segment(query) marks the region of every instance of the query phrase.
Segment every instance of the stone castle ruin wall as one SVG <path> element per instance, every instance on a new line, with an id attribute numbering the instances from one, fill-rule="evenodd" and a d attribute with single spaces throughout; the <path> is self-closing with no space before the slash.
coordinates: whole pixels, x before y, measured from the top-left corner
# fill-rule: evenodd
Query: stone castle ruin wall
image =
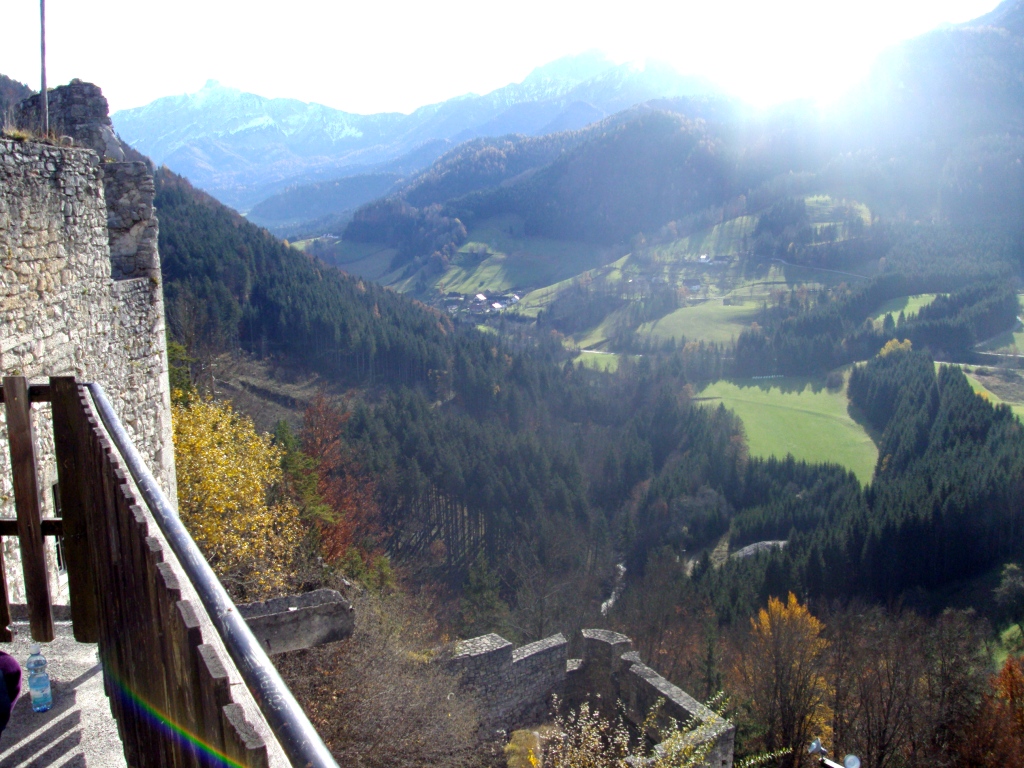
<path id="1" fill-rule="evenodd" d="M 643 663 L 628 637 L 608 630 L 583 629 L 580 640 L 581 658 L 568 658 L 568 642 L 561 633 L 515 650 L 509 641 L 495 633 L 452 644 L 438 655 L 437 662 L 460 679 L 460 684 L 474 693 L 481 708 L 481 727 L 488 731 L 510 731 L 537 726 L 549 720 L 553 695 L 569 707 L 577 707 L 586 701 L 610 716 L 617 716 L 618 701 L 624 706 L 623 715 L 638 729 L 659 700 L 663 701 L 659 725 L 667 725 L 670 719 L 684 725 L 692 720 L 710 726 L 709 738 L 714 742 L 705 764 L 710 768 L 732 768 L 735 742 L 735 727 Z"/>
<path id="2" fill-rule="evenodd" d="M 127 156 L 113 129 L 109 116 L 107 102 L 98 86 L 75 79 L 65 86 L 48 90 L 47 106 L 50 132 L 57 136 L 68 136 L 76 146 L 91 148 L 105 161 L 125 162 Z M 41 99 L 38 93 L 17 104 L 14 110 L 14 122 L 17 127 L 31 132 L 37 130 L 41 123 L 40 107 Z"/>
<path id="3" fill-rule="evenodd" d="M 0 138 L 0 373 L 40 380 L 52 375 L 73 375 L 102 385 L 135 444 L 172 500 L 176 498 L 163 304 L 152 176 L 146 163 L 127 161 L 110 127 L 106 101 L 96 86 L 77 82 L 49 92 L 51 121 L 61 134 L 71 137 L 73 146 Z M 51 490 L 56 480 L 48 404 L 33 406 L 34 425 L 40 447 L 40 487 L 46 515 L 55 513 Z M 4 414 L 0 407 L 0 517 L 15 517 Z M 4 551 L 11 602 L 24 602 L 18 540 L 5 538 Z M 17 114 L 28 127 L 39 96 L 22 103 Z M 60 602 L 57 584 L 51 584 L 56 602 Z"/>

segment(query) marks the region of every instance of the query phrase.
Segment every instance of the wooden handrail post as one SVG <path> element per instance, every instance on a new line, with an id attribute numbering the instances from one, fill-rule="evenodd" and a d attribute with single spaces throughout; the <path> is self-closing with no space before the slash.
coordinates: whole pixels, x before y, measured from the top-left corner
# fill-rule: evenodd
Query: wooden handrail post
<path id="1" fill-rule="evenodd" d="M 28 380 L 22 376 L 3 377 L 4 399 L 13 476 L 13 482 L 23 569 L 32 638 L 40 642 L 51 642 L 54 637 L 54 631 L 41 525 L 41 512 L 35 444 L 31 420 Z"/>
<path id="2" fill-rule="evenodd" d="M 92 485 L 94 481 L 90 472 L 88 435 L 89 429 L 82 400 L 86 394 L 73 377 L 50 377 L 50 383 L 56 459 L 58 473 L 64 549 L 67 571 L 71 614 L 74 637 L 79 642 L 97 643 L 99 636 L 97 594 L 88 538 L 87 509 L 93 498 Z"/>
<path id="3" fill-rule="evenodd" d="M 13 634 L 10 628 L 11 620 L 6 573 L 6 568 L 4 560 L 2 539 L 0 539 L 0 591 L 3 591 L 0 595 L 0 642 L 11 642 L 13 639 Z"/>

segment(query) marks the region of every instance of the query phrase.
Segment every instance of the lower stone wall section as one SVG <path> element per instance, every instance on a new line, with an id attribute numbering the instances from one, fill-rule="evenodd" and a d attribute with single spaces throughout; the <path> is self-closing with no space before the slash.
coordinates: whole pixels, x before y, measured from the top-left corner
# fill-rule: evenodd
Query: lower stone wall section
<path id="1" fill-rule="evenodd" d="M 564 696 L 567 655 L 567 642 L 561 633 L 513 651 L 513 644 L 495 633 L 457 643 L 443 652 L 439 660 L 449 672 L 459 677 L 463 686 L 474 692 L 481 706 L 481 728 L 486 731 L 509 731 L 543 722 L 548 716 L 552 695 Z"/>
<path id="2" fill-rule="evenodd" d="M 481 707 L 481 728 L 487 731 L 511 731 L 538 725 L 550 719 L 552 696 L 556 695 L 568 706 L 577 707 L 586 702 L 613 717 L 621 711 L 636 728 L 642 727 L 647 715 L 660 699 L 663 703 L 659 726 L 674 721 L 680 725 L 695 721 L 705 727 L 705 737 L 714 742 L 705 765 L 709 768 L 732 768 L 735 742 L 735 727 L 643 663 L 626 636 L 603 629 L 584 629 L 581 634 L 582 659 L 568 659 L 568 642 L 561 633 L 515 650 L 509 641 L 494 633 L 453 644 L 439 652 L 438 661 L 451 673 L 459 676 L 462 685 L 476 695 Z"/>

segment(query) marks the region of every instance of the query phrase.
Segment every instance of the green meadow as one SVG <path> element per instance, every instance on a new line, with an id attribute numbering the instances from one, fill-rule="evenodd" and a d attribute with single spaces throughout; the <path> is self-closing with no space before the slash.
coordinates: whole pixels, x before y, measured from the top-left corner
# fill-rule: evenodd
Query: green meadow
<path id="1" fill-rule="evenodd" d="M 369 279 L 386 283 L 391 262 L 397 251 L 393 248 L 385 247 L 375 243 L 361 243 L 338 240 L 331 244 L 329 262 L 348 273 Z M 291 245 L 304 248 L 311 241 L 299 241 Z"/>
<path id="2" fill-rule="evenodd" d="M 522 290 L 551 285 L 605 264 L 621 256 L 621 252 L 584 243 L 512 235 L 518 229 L 512 217 L 502 217 L 485 222 L 468 233 L 468 240 L 460 249 L 449 269 L 436 281 L 435 286 L 443 292 L 455 292 L 470 295 L 480 292 L 500 292 L 517 289 Z"/>
<path id="3" fill-rule="evenodd" d="M 585 367 L 606 372 L 614 372 L 618 370 L 620 359 L 620 355 L 612 353 L 606 353 L 589 350 L 584 350 L 575 358 L 575 362 L 581 364 Z"/>
<path id="4" fill-rule="evenodd" d="M 619 309 L 606 316 L 601 323 L 589 331 L 576 336 L 576 346 L 586 349 L 601 347 L 612 337 L 614 329 L 621 323 L 626 321 L 627 309 Z"/>
<path id="5" fill-rule="evenodd" d="M 574 285 L 577 274 L 531 291 L 521 297 L 522 301 L 516 305 L 511 311 L 529 317 L 536 317 L 539 311 L 544 309 L 557 298 L 560 292 Z M 599 275 L 614 281 L 622 279 L 622 268 L 631 260 L 628 254 L 593 270 L 585 270 L 593 275 Z"/>
<path id="6" fill-rule="evenodd" d="M 724 222 L 702 232 L 675 240 L 665 245 L 650 247 L 650 252 L 655 259 L 663 260 L 684 261 L 698 260 L 703 253 L 713 257 L 737 256 L 747 248 L 757 222 L 757 216 L 741 216 Z"/>
<path id="7" fill-rule="evenodd" d="M 720 402 L 737 414 L 743 423 L 751 455 L 784 457 L 791 453 L 796 459 L 811 462 L 833 462 L 847 467 L 864 483 L 870 481 L 878 455 L 877 448 L 865 429 L 850 416 L 845 384 L 840 390 L 830 391 L 820 381 L 794 377 L 759 381 L 745 380 L 721 380 L 705 387 L 698 395 L 705 404 L 715 406 Z"/>
<path id="8" fill-rule="evenodd" d="M 1008 331 L 998 335 L 988 340 L 984 344 L 979 345 L 978 349 L 1003 354 L 1020 354 L 1024 353 L 1024 331 L 1019 324 L 1018 329 L 1013 331 Z"/>
<path id="9" fill-rule="evenodd" d="M 653 322 L 641 325 L 636 332 L 660 342 L 672 339 L 703 340 L 711 342 L 727 343 L 735 339 L 752 321 L 762 304 L 757 300 L 735 300 L 741 303 L 726 306 L 721 300 L 712 299 L 690 306 L 682 307 Z"/>
<path id="10" fill-rule="evenodd" d="M 861 203 L 835 199 L 827 195 L 805 196 L 805 205 L 809 221 L 815 225 L 844 223 L 844 216 L 849 211 L 860 217 L 866 227 L 871 225 L 871 213 L 867 206 Z"/>
<path id="11" fill-rule="evenodd" d="M 906 319 L 913 317 L 925 306 L 931 303 L 936 298 L 936 294 L 920 294 L 911 296 L 898 297 L 887 302 L 880 306 L 870 318 L 877 326 L 882 324 L 886 315 L 892 315 L 894 322 L 902 311 Z"/>

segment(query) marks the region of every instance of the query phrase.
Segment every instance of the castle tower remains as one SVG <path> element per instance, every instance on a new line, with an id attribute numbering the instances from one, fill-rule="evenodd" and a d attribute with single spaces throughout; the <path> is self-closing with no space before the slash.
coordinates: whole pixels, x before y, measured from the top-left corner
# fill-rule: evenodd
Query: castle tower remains
<path id="1" fill-rule="evenodd" d="M 67 375 L 101 383 L 140 452 L 171 499 L 176 499 L 163 299 L 157 246 L 158 224 L 153 205 L 155 192 L 151 168 L 130 149 L 121 145 L 111 128 L 106 100 L 97 86 L 76 80 L 47 94 L 52 129 L 63 137 L 59 146 L 30 140 L 0 138 L 0 374 L 40 377 Z M 35 430 L 43 447 L 39 483 L 49 513 L 54 513 L 56 479 L 48 405 L 35 405 Z M 0 407 L 0 516 L 14 517 L 6 432 Z M 12 603 L 24 602 L 18 540 L 4 539 L 4 553 Z M 28 129 L 38 124 L 39 95 L 19 104 L 15 120 Z M 52 594 L 60 596 L 59 583 L 53 583 Z"/>

